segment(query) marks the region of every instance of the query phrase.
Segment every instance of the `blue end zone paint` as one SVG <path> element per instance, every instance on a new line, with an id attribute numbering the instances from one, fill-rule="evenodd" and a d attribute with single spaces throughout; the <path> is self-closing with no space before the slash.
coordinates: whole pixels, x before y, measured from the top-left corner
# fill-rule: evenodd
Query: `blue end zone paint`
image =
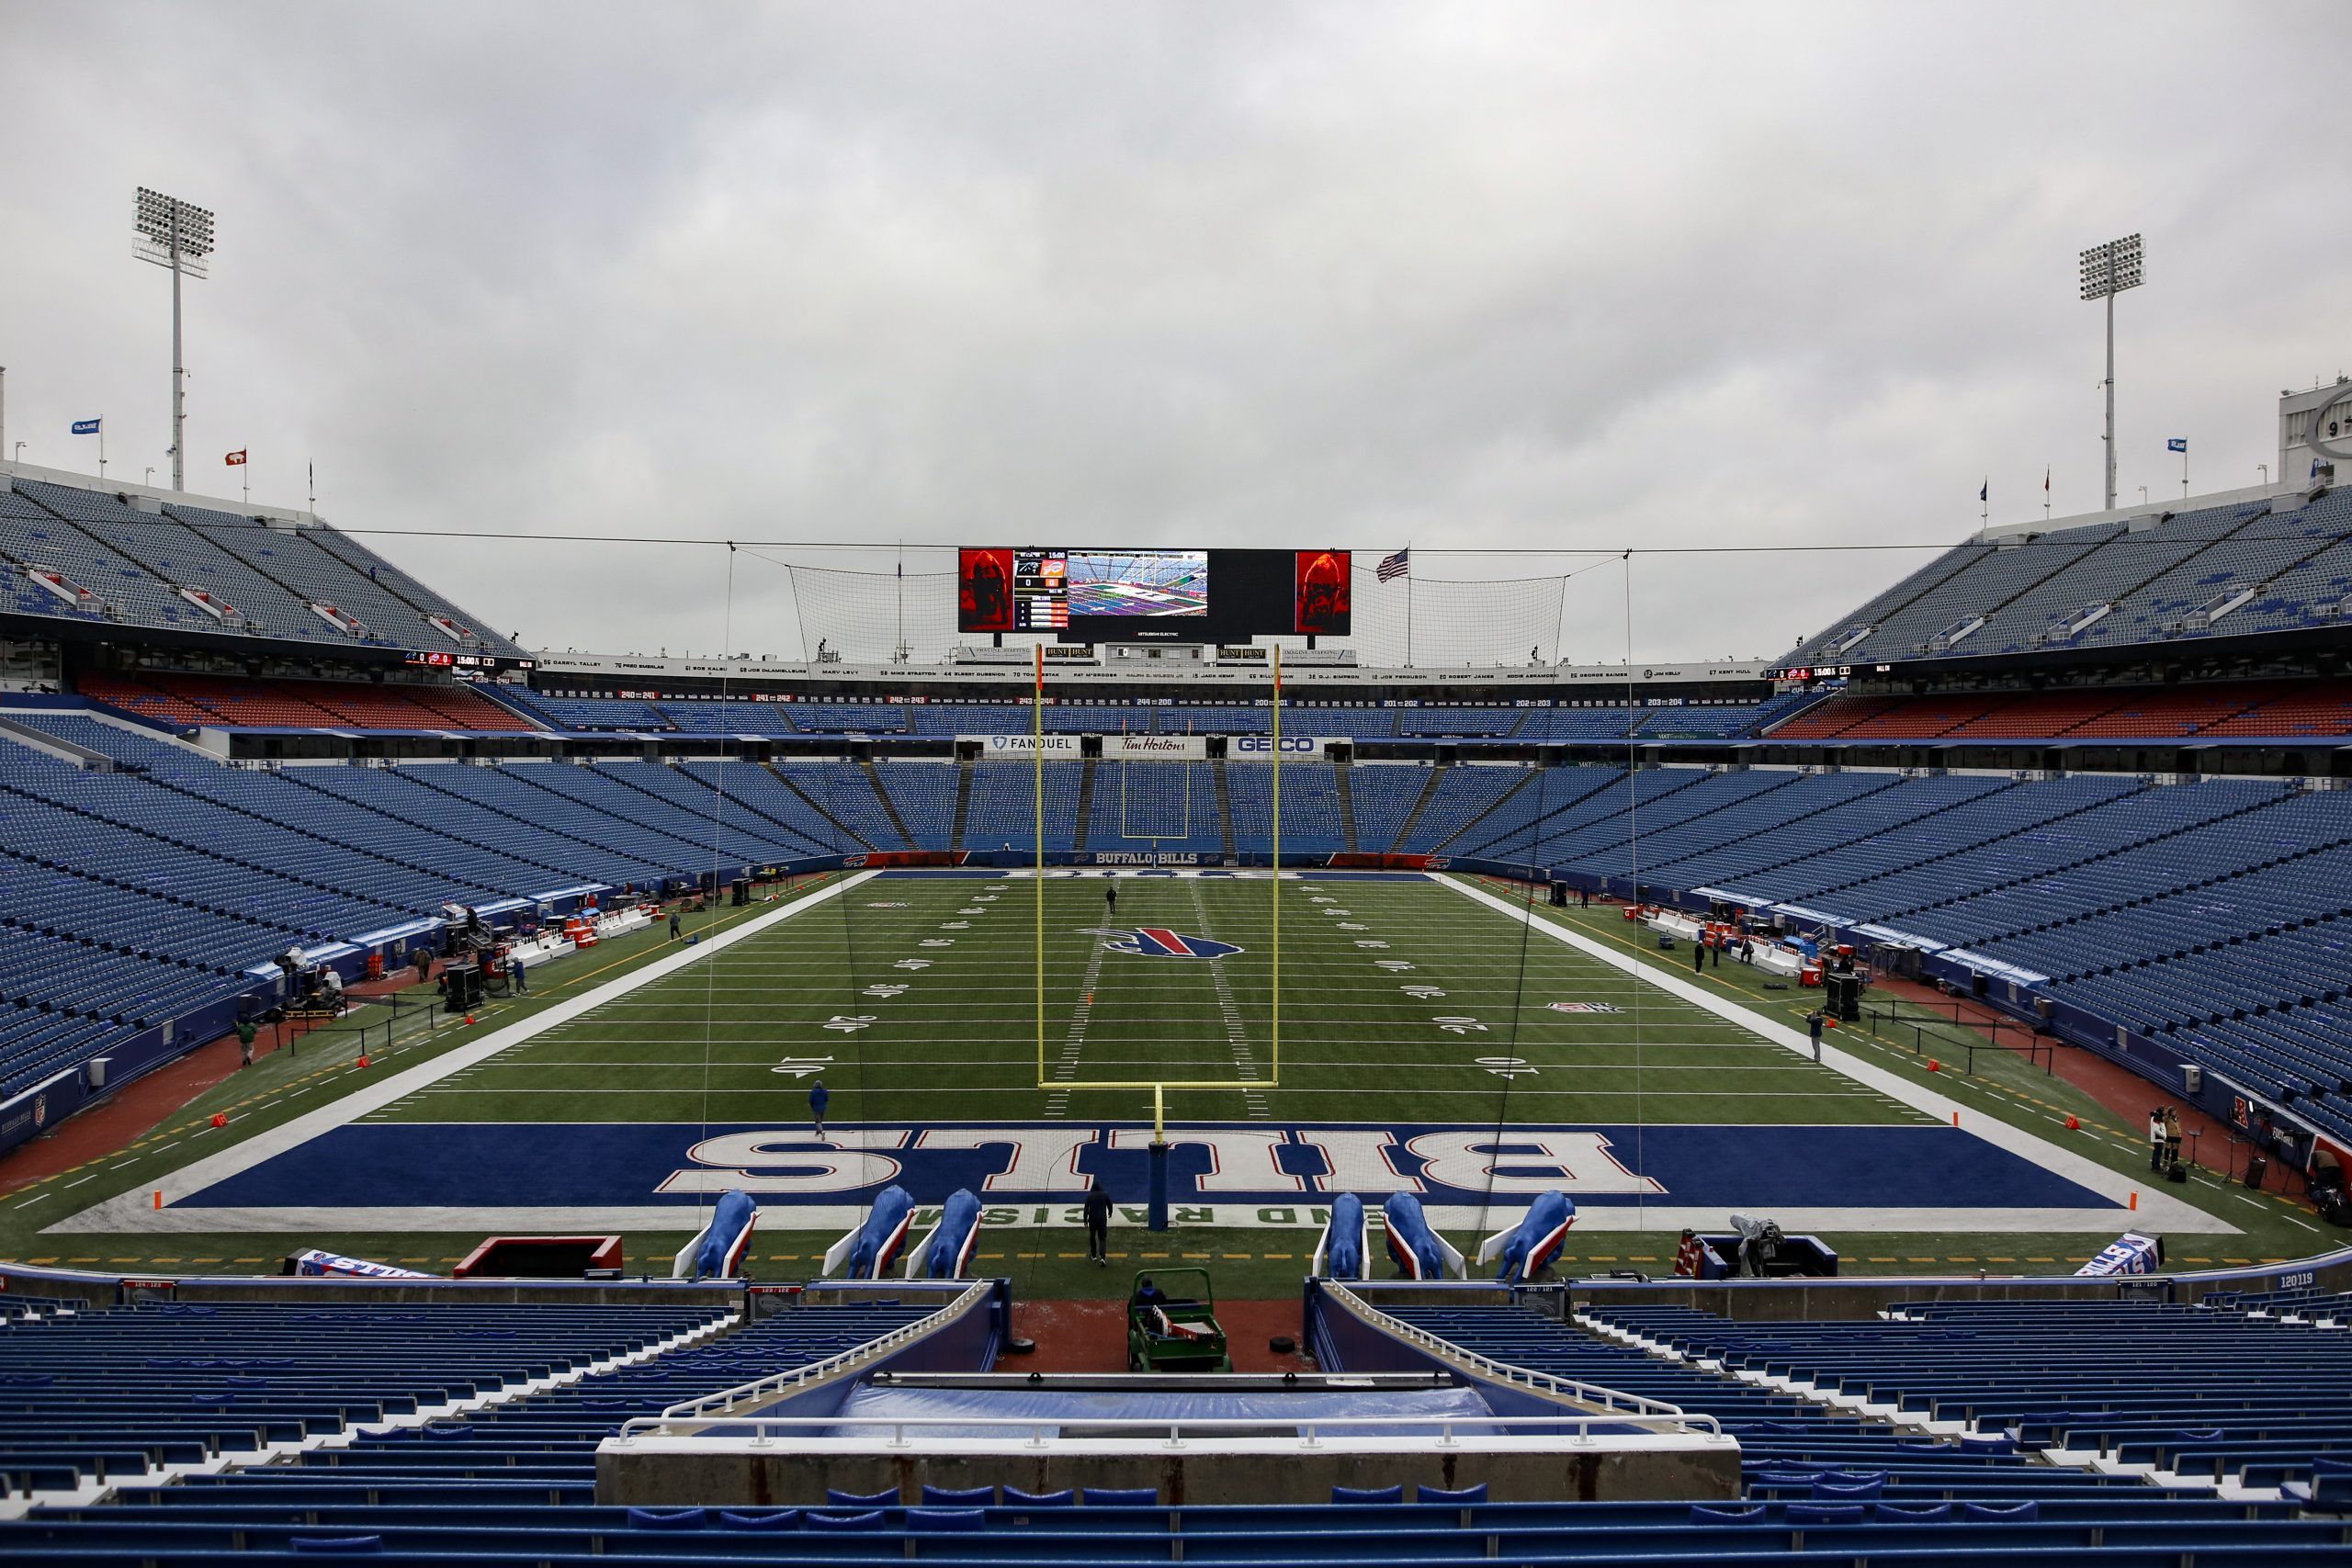
<path id="1" fill-rule="evenodd" d="M 975 1149 L 915 1148 L 922 1129 L 893 1126 L 867 1145 L 890 1168 L 860 1184 L 811 1156 L 835 1149 L 799 1127 L 639 1123 L 373 1123 L 346 1124 L 175 1202 L 173 1208 L 382 1207 L 707 1207 L 718 1188 L 743 1184 L 763 1207 L 830 1207 L 865 1201 L 894 1181 L 933 1204 L 957 1188 L 970 1188 L 989 1203 L 1071 1200 L 1076 1192 L 1063 1165 L 1051 1190 L 989 1181 L 1010 1168 L 1023 1138 L 1078 1137 L 1077 1171 L 1100 1178 L 1118 1201 L 1141 1201 L 1146 1193 L 1147 1152 L 1109 1146 L 1114 1131 L 1148 1124 L 955 1123 L 1005 1134 Z M 1638 1201 L 1628 1187 L 1650 1179 L 1649 1204 L 1763 1208 L 2115 1209 L 2114 1201 L 1966 1133 L 1943 1126 L 1679 1126 L 1514 1129 L 1492 1144 L 1500 1175 L 1566 1187 L 1582 1211 Z M 1297 1203 L 1328 1196 L 1312 1179 L 1329 1168 L 1315 1126 L 1291 1130 L 1260 1179 L 1242 1184 L 1236 1149 L 1223 1152 L 1220 1187 L 1202 1187 L 1221 1160 L 1207 1145 L 1185 1137 L 1227 1129 L 1262 1138 L 1263 1123 L 1170 1127 L 1170 1198 L 1181 1202 Z M 1398 1124 L 1385 1131 L 1385 1160 L 1404 1177 L 1425 1178 L 1429 1163 L 1407 1145 L 1418 1136 L 1461 1137 L 1464 1129 Z M 1524 1139 L 1544 1134 L 1606 1139 L 1608 1160 L 1569 1171 Z M 699 1167 L 690 1154 L 700 1140 L 761 1132 L 759 1162 L 738 1168 Z M 1487 1196 L 1479 1187 L 1423 1180 L 1424 1202 L 1476 1204 Z M 716 1185 L 664 1193 L 659 1190 L 681 1171 Z M 1496 1194 L 1498 1203 L 1526 1204 L 1531 1194 Z"/>

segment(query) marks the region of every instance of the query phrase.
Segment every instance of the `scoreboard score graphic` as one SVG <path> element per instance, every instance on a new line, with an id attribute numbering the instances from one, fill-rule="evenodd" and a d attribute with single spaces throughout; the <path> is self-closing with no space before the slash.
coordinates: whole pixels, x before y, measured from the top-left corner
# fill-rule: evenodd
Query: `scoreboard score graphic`
<path id="1" fill-rule="evenodd" d="M 1102 549 L 1062 547 L 969 547 L 959 549 L 957 631 L 964 633 L 1030 633 L 1072 641 L 1231 641 L 1261 635 L 1347 636 L 1351 625 L 1351 555 L 1347 550 L 1180 549 Z"/>

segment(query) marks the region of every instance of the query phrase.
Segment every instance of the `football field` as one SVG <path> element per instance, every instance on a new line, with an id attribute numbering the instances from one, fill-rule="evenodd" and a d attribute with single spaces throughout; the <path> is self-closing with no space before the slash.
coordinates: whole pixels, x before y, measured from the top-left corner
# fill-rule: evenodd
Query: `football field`
<path id="1" fill-rule="evenodd" d="M 1135 1258 L 1216 1257 L 1294 1278 L 1333 1194 L 1412 1192 L 1458 1241 L 1509 1224 L 1536 1194 L 1557 1188 L 1578 1204 L 1572 1263 L 1660 1265 L 1682 1226 L 1718 1226 L 1736 1209 L 1831 1237 L 1858 1267 L 2079 1259 L 2123 1228 L 2162 1229 L 2217 1260 L 2269 1251 L 2243 1234 L 2290 1223 L 2222 1190 L 2160 1192 L 2132 1173 L 2129 1139 L 2090 1128 L 2069 1138 L 2030 1067 L 1992 1061 L 1966 1084 L 1919 1070 L 1907 1051 L 1834 1033 L 1821 1064 L 1806 1049 L 1797 993 L 1771 996 L 1736 964 L 1700 975 L 1641 944 L 1615 910 L 1541 910 L 1469 878 L 1402 873 L 863 873 L 737 920 L 706 944 L 653 949 L 612 979 L 577 986 L 415 1063 L 344 1075 L 345 1092 L 139 1179 L 81 1192 L 74 1213 L 44 1213 L 46 1246 L 177 1258 L 323 1244 L 438 1263 L 490 1233 L 624 1233 L 633 1259 L 665 1258 L 720 1192 L 740 1187 L 758 1200 L 769 1276 L 789 1276 L 895 1183 L 927 1212 L 964 1187 L 988 1206 L 982 1260 L 1061 1262 L 1076 1197 L 1094 1179 L 1112 1190 Z M 1168 1145 L 1172 1233 L 1141 1230 L 1156 1110 Z M 819 1082 L 829 1097 L 820 1134 L 809 1099 Z"/>
<path id="2" fill-rule="evenodd" d="M 1154 1082 L 1232 1084 L 1174 1091 L 1172 1111 L 1189 1120 L 1630 1122 L 1884 1122 L 1923 1118 L 1723 1021 L 1416 874 L 1283 879 L 1281 1028 L 1275 1031 L 1273 881 L 1266 877 L 890 875 L 861 885 L 834 901 L 384 1109 L 375 1119 L 428 1122 L 600 1120 L 805 1123 L 808 1083 L 822 1077 L 836 1122 L 926 1123 L 982 1118 L 1114 1120 L 1148 1116 Z M 1043 889 L 1043 1069 L 1036 931 Z M 1193 957 L 1185 942 L 1238 950 Z"/>

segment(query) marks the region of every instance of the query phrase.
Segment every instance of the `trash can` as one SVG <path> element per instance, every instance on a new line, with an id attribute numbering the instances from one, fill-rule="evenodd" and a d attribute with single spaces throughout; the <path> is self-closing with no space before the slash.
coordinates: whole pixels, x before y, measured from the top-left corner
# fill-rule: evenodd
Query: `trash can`
<path id="1" fill-rule="evenodd" d="M 2266 1156 L 2257 1154 L 2251 1157 L 2244 1176 L 2244 1184 L 2249 1190 L 2260 1190 L 2267 1176 L 2269 1162 Z"/>

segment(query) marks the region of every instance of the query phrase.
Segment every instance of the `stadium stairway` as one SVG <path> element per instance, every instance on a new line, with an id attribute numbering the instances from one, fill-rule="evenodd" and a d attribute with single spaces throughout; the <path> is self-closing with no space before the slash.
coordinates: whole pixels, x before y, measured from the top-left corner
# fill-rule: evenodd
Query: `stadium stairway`
<path id="1" fill-rule="evenodd" d="M 1100 765 L 1098 758 L 1087 757 L 1081 760 L 1074 828 L 1073 849 L 1081 852 L 1087 849 L 1091 828 L 1092 802 Z"/>
<path id="2" fill-rule="evenodd" d="M 947 849 L 960 853 L 966 847 L 966 833 L 970 809 L 974 767 L 972 758 L 958 758 L 956 764 L 956 773 L 955 802 Z"/>
<path id="3" fill-rule="evenodd" d="M 875 793 L 883 815 L 900 841 L 910 848 L 917 847 L 918 840 L 910 830 L 888 790 L 885 788 L 876 764 L 870 757 L 859 759 L 856 765 Z"/>
<path id="4" fill-rule="evenodd" d="M 798 798 L 829 827 L 831 834 L 829 841 L 853 852 L 858 849 L 870 850 L 876 847 L 863 839 L 828 807 L 820 796 L 824 791 L 810 789 L 786 770 L 770 761 L 759 764 L 786 790 Z"/>
<path id="5" fill-rule="evenodd" d="M 1229 863 L 1236 856 L 1236 840 L 1234 831 L 1230 785 L 1227 760 L 1214 757 L 1211 761 L 1218 823 L 1222 844 L 1221 852 Z"/>
<path id="6" fill-rule="evenodd" d="M 1347 852 L 1356 852 L 1360 850 L 1351 787 L 1351 765 L 1348 757 L 1341 755 L 1333 760 L 1335 791 L 1342 841 Z"/>
<path id="7" fill-rule="evenodd" d="M 1418 840 L 1431 852 L 1444 852 L 1496 819 L 1508 819 L 1514 810 L 1515 798 L 1532 786 L 1537 775 L 1535 769 L 1513 770 L 1507 787 L 1479 799 L 1455 787 L 1465 780 L 1498 770 L 1470 770 L 1455 763 L 1446 768 L 1447 779 L 1433 782 L 1431 795 L 1417 807 L 1414 818 L 1400 830 L 1399 842 L 1409 847 Z"/>

